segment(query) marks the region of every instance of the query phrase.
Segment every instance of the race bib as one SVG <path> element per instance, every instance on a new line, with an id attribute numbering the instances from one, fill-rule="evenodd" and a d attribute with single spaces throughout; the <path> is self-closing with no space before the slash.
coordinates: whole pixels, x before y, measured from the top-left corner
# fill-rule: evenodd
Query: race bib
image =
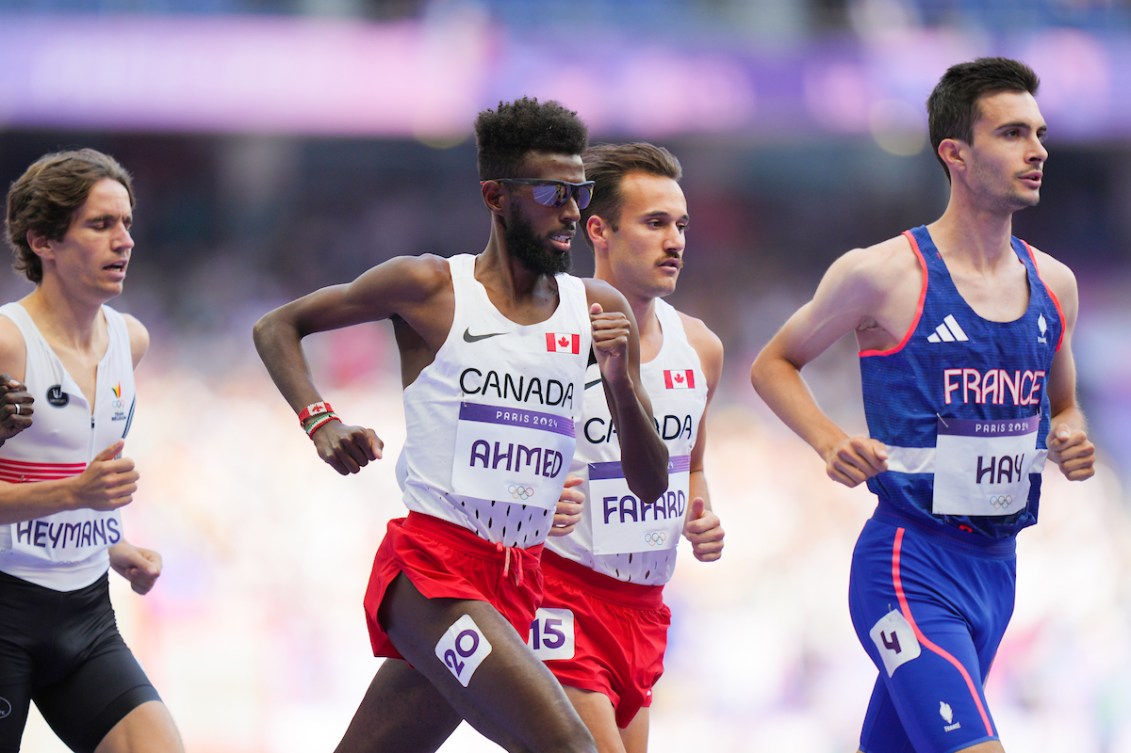
<path id="1" fill-rule="evenodd" d="M 575 447 L 574 423 L 571 417 L 511 407 L 501 407 L 462 402 L 457 422 L 452 487 L 459 495 L 533 506 L 548 510 L 556 508 Z"/>
<path id="2" fill-rule="evenodd" d="M 932 513 L 943 515 L 1004 516 L 1025 509 L 1031 485 L 1030 476 L 1043 453 L 1037 450 L 1037 436 L 1040 416 L 1018 419 L 994 420 L 938 418 L 933 501 Z"/>
<path id="3" fill-rule="evenodd" d="M 10 524 L 11 549 L 44 561 L 59 563 L 82 562 L 122 540 L 122 525 L 119 511 L 96 511 L 88 509 L 61 512 L 42 518 Z"/>
<path id="4" fill-rule="evenodd" d="M 538 608 L 531 624 L 528 644 L 538 658 L 543 661 L 567 659 L 573 659 L 575 652 L 574 615 L 571 610 L 560 608 Z"/>
<path id="5" fill-rule="evenodd" d="M 868 633 L 875 645 L 889 677 L 902 665 L 921 656 L 921 646 L 911 625 L 898 610 L 892 610 L 877 622 Z"/>
<path id="6" fill-rule="evenodd" d="M 435 650 L 436 657 L 451 671 L 453 675 L 464 687 L 468 686 L 473 675 L 480 665 L 492 653 L 492 645 L 469 614 L 464 614 L 447 630 L 436 645 Z"/>
<path id="7" fill-rule="evenodd" d="M 685 455 L 670 458 L 668 465 L 669 488 L 654 502 L 644 504 L 629 491 L 620 462 L 616 461 L 589 464 L 589 498 L 586 503 L 592 523 L 594 554 L 616 554 L 670 550 L 676 547 L 683 529 L 689 494 L 690 458 Z"/>

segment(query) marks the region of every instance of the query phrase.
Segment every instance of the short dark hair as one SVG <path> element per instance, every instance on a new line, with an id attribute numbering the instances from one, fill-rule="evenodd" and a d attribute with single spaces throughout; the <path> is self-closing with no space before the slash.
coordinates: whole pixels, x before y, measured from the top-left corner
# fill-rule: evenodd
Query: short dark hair
<path id="1" fill-rule="evenodd" d="M 500 102 L 495 110 L 488 109 L 480 112 L 475 122 L 478 168 L 480 180 L 530 176 L 517 175 L 526 157 L 532 151 L 555 154 L 580 155 L 588 144 L 588 130 L 575 113 L 552 99 L 541 103 L 535 98 L 524 97 L 510 103 Z"/>
<path id="2" fill-rule="evenodd" d="M 583 156 L 586 178 L 595 182 L 593 199 L 586 209 L 582 211 L 582 228 L 591 216 L 601 216 L 616 232 L 625 200 L 622 188 L 622 180 L 631 173 L 638 172 L 672 179 L 678 182 L 682 179 L 682 168 L 677 158 L 664 147 L 645 142 L 635 142 L 622 144 L 601 144 L 592 146 L 585 151 Z M 583 233 L 586 242 L 592 247 L 592 242 L 587 233 Z"/>
<path id="3" fill-rule="evenodd" d="M 973 140 L 973 128 L 980 115 L 979 100 L 984 96 L 1001 92 L 1027 92 L 1035 96 L 1041 81 L 1030 67 L 1019 61 L 1002 57 L 986 57 L 951 66 L 937 84 L 927 100 L 930 141 L 936 157 L 949 177 L 949 171 L 937 152 L 942 141 L 949 138 L 959 139 L 970 145 Z"/>
<path id="4" fill-rule="evenodd" d="M 62 240 L 70 226 L 74 213 L 86 201 L 93 186 L 101 180 L 109 178 L 122 184 L 128 192 L 131 209 L 135 204 L 131 175 L 113 158 L 94 149 L 84 148 L 47 154 L 36 161 L 11 185 L 7 197 L 6 238 L 14 253 L 13 268 L 37 284 L 43 280 L 42 262 L 28 244 L 27 235 L 33 230 L 52 240 Z"/>

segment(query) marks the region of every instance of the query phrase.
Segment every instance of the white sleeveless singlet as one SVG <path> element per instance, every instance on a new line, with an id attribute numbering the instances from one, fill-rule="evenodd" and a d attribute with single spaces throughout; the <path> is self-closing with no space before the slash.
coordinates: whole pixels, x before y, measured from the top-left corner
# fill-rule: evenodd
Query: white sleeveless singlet
<path id="1" fill-rule="evenodd" d="M 33 425 L 0 446 L 0 480 L 12 483 L 29 483 L 78 475 L 98 453 L 127 434 L 132 420 L 135 402 L 134 370 L 129 336 L 123 317 L 109 306 L 102 307 L 110 335 L 107 349 L 98 365 L 93 409 L 21 304 L 13 302 L 0 307 L 0 314 L 14 321 L 23 336 L 27 352 L 27 365 L 24 382 L 35 400 Z M 122 523 L 118 511 L 102 512 L 82 508 L 0 526 L 0 571 L 58 591 L 71 591 L 90 585 L 109 569 L 108 548 L 122 539 Z"/>
<path id="2" fill-rule="evenodd" d="M 397 463 L 397 475 L 408 509 L 461 525 L 489 542 L 524 548 L 544 542 L 574 451 L 574 418 L 580 413 L 585 369 L 591 346 L 591 328 L 584 282 L 570 275 L 558 275 L 559 306 L 546 321 L 522 326 L 504 317 L 490 301 L 485 288 L 474 278 L 475 255 L 458 255 L 449 259 L 454 291 L 454 317 L 448 336 L 433 360 L 403 392 L 407 438 Z"/>
<path id="3" fill-rule="evenodd" d="M 698 353 L 689 342 L 677 310 L 657 298 L 655 309 L 664 337 L 659 353 L 651 361 L 641 364 L 641 381 L 651 400 L 656 428 L 669 450 L 669 486 L 654 504 L 643 505 L 629 490 L 620 466 L 620 447 L 596 365 L 592 363 L 587 371 L 583 418 L 577 424 L 578 444 L 571 473 L 586 478 L 580 488 L 586 495 L 586 508 L 579 525 L 570 535 L 548 539 L 547 549 L 613 579 L 644 585 L 663 585 L 669 581 L 674 571 L 677 548 L 689 502 L 689 460 L 707 400 L 707 384 Z"/>

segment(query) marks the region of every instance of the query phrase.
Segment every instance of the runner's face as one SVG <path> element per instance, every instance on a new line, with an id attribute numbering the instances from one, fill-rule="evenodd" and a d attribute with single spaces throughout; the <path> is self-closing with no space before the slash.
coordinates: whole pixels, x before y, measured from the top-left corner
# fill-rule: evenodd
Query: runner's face
<path id="1" fill-rule="evenodd" d="M 973 144 L 967 146 L 970 157 L 969 171 L 964 181 L 983 206 L 1009 212 L 1036 205 L 1039 201 L 1044 166 L 1049 154 L 1043 143 L 1047 127 L 1033 96 L 1026 92 L 999 92 L 981 98 L 978 103 L 981 115 L 975 123 L 973 131 Z"/>
<path id="2" fill-rule="evenodd" d="M 686 231 L 689 221 L 686 199 L 678 182 L 670 178 L 642 172 L 633 172 L 622 178 L 620 188 L 624 200 L 615 230 L 609 222 L 604 222 L 604 237 L 608 248 L 597 254 L 598 274 L 619 289 L 631 300 L 647 301 L 669 295 L 675 290 L 683 263 Z"/>
<path id="3" fill-rule="evenodd" d="M 505 241 L 508 252 L 532 271 L 541 274 L 555 274 L 569 271 L 571 264 L 570 248 L 581 214 L 574 197 L 558 208 L 542 206 L 533 200 L 531 185 L 506 184 L 510 199 L 505 217 Z M 577 183 L 584 181 L 584 172 L 581 156 L 531 152 L 527 157 L 520 175 L 506 176 L 517 178 L 543 178 Z"/>
<path id="4" fill-rule="evenodd" d="M 62 240 L 43 240 L 36 250 L 44 261 L 45 274 L 54 274 L 71 295 L 88 297 L 101 302 L 121 294 L 134 243 L 130 231 L 132 224 L 132 211 L 128 192 L 122 184 L 112 179 L 106 178 L 93 185 L 86 200 L 73 214 L 70 225 Z"/>

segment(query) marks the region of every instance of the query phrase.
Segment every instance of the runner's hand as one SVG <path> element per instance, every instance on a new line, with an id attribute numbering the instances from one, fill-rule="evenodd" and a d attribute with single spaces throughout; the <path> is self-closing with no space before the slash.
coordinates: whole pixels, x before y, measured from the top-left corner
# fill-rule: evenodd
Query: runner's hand
<path id="1" fill-rule="evenodd" d="M 163 562 L 160 554 L 155 551 L 138 547 L 123 540 L 109 549 L 111 567 L 129 582 L 136 593 L 144 595 L 152 589 L 163 569 Z"/>
<path id="2" fill-rule="evenodd" d="M 339 421 L 331 421 L 314 432 L 313 439 L 318 455 L 341 475 L 356 474 L 371 461 L 382 458 L 383 442 L 372 429 L 359 426 L 346 425 Z"/>
<path id="3" fill-rule="evenodd" d="M 831 479 L 851 488 L 856 486 L 874 476 L 887 470 L 887 448 L 883 443 L 866 436 L 856 436 L 847 438 L 835 447 L 826 459 L 826 472 Z"/>
<path id="4" fill-rule="evenodd" d="M 555 512 L 553 525 L 547 535 L 554 536 L 564 536 L 573 532 L 581 519 L 585 498 L 582 492 L 575 487 L 579 486 L 583 479 L 578 476 L 571 475 L 566 478 Z"/>
<path id="5" fill-rule="evenodd" d="M 1061 423 L 1052 430 L 1047 438 L 1048 456 L 1058 466 L 1065 477 L 1070 480 L 1084 480 L 1093 476 L 1095 472 L 1095 448 L 1084 430 L 1072 429 L 1069 425 Z"/>
<path id="6" fill-rule="evenodd" d="M 627 376 L 627 360 L 629 338 L 631 330 L 627 316 L 622 312 L 605 312 L 600 304 L 594 303 L 590 308 L 593 348 L 603 378 L 610 384 L 618 383 Z"/>
<path id="7" fill-rule="evenodd" d="M 706 562 L 716 561 L 721 558 L 724 545 L 723 541 L 725 534 L 718 516 L 711 510 L 706 509 L 706 503 L 702 498 L 696 497 L 692 502 L 684 524 L 683 535 L 692 545 L 693 554 L 699 561 Z"/>
<path id="8" fill-rule="evenodd" d="M 5 374 L 0 374 L 0 444 L 17 435 L 32 424 L 33 407 L 34 399 L 27 390 L 25 385 Z"/>
<path id="9" fill-rule="evenodd" d="M 136 490 L 139 477 L 132 459 L 119 457 L 125 445 L 124 440 L 118 440 L 98 454 L 79 475 L 67 479 L 69 489 L 73 497 L 72 508 L 84 508 L 101 511 L 115 510 L 130 503 Z"/>

